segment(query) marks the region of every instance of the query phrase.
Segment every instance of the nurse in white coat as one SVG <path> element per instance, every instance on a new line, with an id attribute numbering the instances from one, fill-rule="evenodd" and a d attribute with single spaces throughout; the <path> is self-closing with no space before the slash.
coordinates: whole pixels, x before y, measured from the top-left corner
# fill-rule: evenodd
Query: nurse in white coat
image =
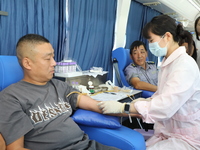
<path id="1" fill-rule="evenodd" d="M 152 97 L 147 99 L 141 98 L 129 104 L 126 104 L 113 101 L 106 101 L 98 104 L 104 113 L 121 113 L 140 114 L 144 122 L 149 123 L 154 123 L 154 135 L 146 142 L 147 150 L 200 150 L 200 76 L 198 67 L 194 59 L 187 54 L 184 46 L 179 47 L 178 42 L 179 41 L 183 30 L 182 26 L 176 24 L 175 20 L 166 15 L 162 15 L 153 18 L 143 29 L 143 36 L 149 40 L 149 48 L 152 53 L 157 56 L 164 56 L 160 68 L 158 79 L 158 89 Z"/>

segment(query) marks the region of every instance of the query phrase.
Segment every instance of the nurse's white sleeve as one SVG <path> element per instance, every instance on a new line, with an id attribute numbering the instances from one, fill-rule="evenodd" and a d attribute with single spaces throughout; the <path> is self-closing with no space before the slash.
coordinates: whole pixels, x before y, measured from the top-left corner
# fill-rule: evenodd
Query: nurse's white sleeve
<path id="1" fill-rule="evenodd" d="M 154 123 L 155 121 L 151 116 L 150 114 L 149 116 L 149 112 L 150 104 L 152 102 L 144 101 L 139 101 L 134 104 L 134 105 L 139 114 L 143 115 L 142 116 L 143 121 L 147 123 Z"/>

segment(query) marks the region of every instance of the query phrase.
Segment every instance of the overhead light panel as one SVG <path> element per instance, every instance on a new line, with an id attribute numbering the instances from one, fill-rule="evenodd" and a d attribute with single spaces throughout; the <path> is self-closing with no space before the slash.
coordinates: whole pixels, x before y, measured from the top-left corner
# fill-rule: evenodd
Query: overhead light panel
<path id="1" fill-rule="evenodd" d="M 189 2 L 189 0 L 159 0 L 160 2 L 173 10 L 186 19 L 188 19 L 189 21 L 193 21 L 195 20 L 195 16 L 200 12 Z M 200 1 L 198 0 L 197 0 L 195 1 Z M 182 2 L 184 1 L 184 3 Z"/>
<path id="2" fill-rule="evenodd" d="M 162 3 L 158 2 L 151 2 L 149 3 L 143 3 L 143 5 L 148 6 L 156 6 Z"/>
<path id="3" fill-rule="evenodd" d="M 199 12 L 200 10 L 200 1 L 198 0 L 188 0 Z"/>
<path id="4" fill-rule="evenodd" d="M 177 13 L 166 13 L 163 15 L 174 16 L 172 15 L 177 15 Z"/>

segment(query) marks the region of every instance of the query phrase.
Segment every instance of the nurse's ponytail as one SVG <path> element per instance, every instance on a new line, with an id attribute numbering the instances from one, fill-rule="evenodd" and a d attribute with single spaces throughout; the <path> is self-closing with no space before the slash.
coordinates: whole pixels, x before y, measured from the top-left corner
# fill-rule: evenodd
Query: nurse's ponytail
<path id="1" fill-rule="evenodd" d="M 179 41 L 185 37 L 184 32 L 184 30 L 182 24 L 178 24 L 176 28 L 176 35 L 175 35 L 178 40 Z"/>
<path id="2" fill-rule="evenodd" d="M 180 46 L 184 44 L 182 43 L 187 43 L 188 45 L 188 49 L 191 50 L 193 45 L 193 39 L 192 35 L 189 31 L 183 30 L 183 29 L 180 24 L 179 26 L 178 24 L 177 29 L 177 35 L 179 38 L 179 42 L 178 42 Z M 189 53 L 190 55 L 190 52 Z"/>

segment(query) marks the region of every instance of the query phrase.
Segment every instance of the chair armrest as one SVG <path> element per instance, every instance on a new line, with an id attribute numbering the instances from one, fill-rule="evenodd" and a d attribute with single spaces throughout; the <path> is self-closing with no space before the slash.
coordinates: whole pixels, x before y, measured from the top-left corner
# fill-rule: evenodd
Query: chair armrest
<path id="1" fill-rule="evenodd" d="M 105 145 L 112 146 L 116 147 L 123 150 L 144 150 L 146 149 L 145 145 L 145 141 L 143 135 L 140 133 L 124 126 L 120 124 L 118 119 L 113 116 L 109 116 L 91 111 L 80 109 L 78 109 L 71 117 L 79 126 L 85 133 L 89 135 L 89 138 Z"/>
<path id="2" fill-rule="evenodd" d="M 142 90 L 142 97 L 144 98 L 148 98 L 150 97 L 155 93 L 151 91 Z"/>
<path id="3" fill-rule="evenodd" d="M 116 116 L 113 116 L 102 114 L 95 112 L 87 110 L 81 109 L 77 109 L 73 115 L 71 117 L 76 123 L 88 126 L 96 127 L 107 128 L 120 128 L 122 126 L 120 122 L 120 118 Z"/>
<path id="4" fill-rule="evenodd" d="M 145 150 L 146 148 L 145 142 L 144 138 L 141 133 L 138 132 L 124 126 L 121 127 L 116 129 L 112 129 L 93 127 L 81 125 L 79 123 L 79 126 L 85 133 L 89 135 L 89 138 L 105 145 L 112 146 L 116 147 L 122 150 Z"/>

